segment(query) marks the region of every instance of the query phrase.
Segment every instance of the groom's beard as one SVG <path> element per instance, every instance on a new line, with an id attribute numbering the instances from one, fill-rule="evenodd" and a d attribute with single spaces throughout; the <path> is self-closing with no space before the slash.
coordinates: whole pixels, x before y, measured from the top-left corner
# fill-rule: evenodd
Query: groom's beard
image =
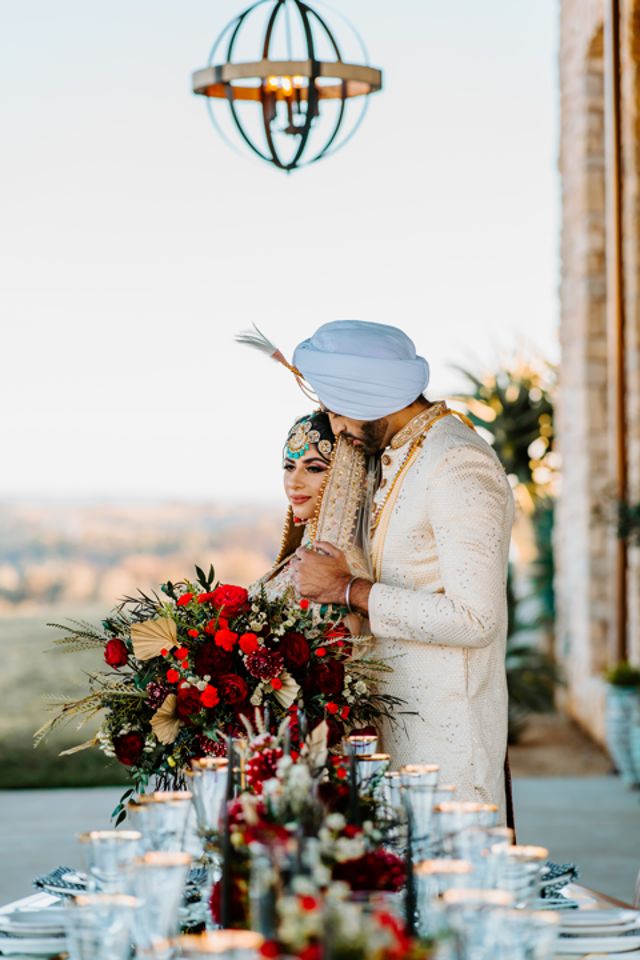
<path id="1" fill-rule="evenodd" d="M 377 454 L 383 450 L 385 445 L 384 441 L 387 433 L 388 421 L 387 417 L 363 423 L 361 433 L 361 437 L 363 448 L 366 454 L 372 456 Z"/>

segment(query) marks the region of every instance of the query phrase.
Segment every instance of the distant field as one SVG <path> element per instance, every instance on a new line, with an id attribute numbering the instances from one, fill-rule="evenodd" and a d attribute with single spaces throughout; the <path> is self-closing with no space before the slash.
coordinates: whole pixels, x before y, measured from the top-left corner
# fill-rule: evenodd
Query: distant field
<path id="1" fill-rule="evenodd" d="M 121 785 L 126 779 L 118 762 L 108 760 L 99 751 L 91 749 L 70 757 L 58 757 L 59 751 L 89 739 L 96 727 L 88 724 L 78 731 L 77 724 L 71 724 L 33 750 L 32 734 L 52 713 L 47 710 L 46 695 L 50 694 L 73 698 L 83 694 L 86 689 L 85 671 L 100 668 L 100 652 L 62 653 L 52 647 L 52 639 L 60 633 L 47 627 L 47 621 L 63 621 L 69 617 L 82 618 L 98 624 L 105 611 L 101 609 L 70 609 L 45 610 L 42 615 L 25 617 L 0 617 L 0 789 L 15 788 Z"/>

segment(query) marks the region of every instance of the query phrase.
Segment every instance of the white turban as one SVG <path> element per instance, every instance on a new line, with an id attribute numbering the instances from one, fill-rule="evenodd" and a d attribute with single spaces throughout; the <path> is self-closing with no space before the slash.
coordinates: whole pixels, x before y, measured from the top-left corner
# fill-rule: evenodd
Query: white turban
<path id="1" fill-rule="evenodd" d="M 367 421 L 390 415 L 411 404 L 426 388 L 429 381 L 429 365 L 423 357 L 417 356 L 414 342 L 397 327 L 363 321 L 343 320 L 327 323 L 320 327 L 313 336 L 298 345 L 293 356 L 293 363 L 313 389 L 326 408 L 331 412 L 354 419 Z"/>

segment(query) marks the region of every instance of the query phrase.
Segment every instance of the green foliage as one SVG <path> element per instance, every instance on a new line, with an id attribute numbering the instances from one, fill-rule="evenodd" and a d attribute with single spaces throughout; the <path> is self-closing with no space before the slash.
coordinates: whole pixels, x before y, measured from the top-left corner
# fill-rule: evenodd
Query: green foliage
<path id="1" fill-rule="evenodd" d="M 608 683 L 614 686 L 625 687 L 640 687 L 640 668 L 632 665 L 625 661 L 619 663 L 609 670 L 607 672 L 605 676 Z"/>
<path id="2" fill-rule="evenodd" d="M 620 501 L 617 505 L 617 536 L 621 539 L 629 540 L 631 544 L 640 545 L 640 503 L 630 504 L 624 501 Z"/>

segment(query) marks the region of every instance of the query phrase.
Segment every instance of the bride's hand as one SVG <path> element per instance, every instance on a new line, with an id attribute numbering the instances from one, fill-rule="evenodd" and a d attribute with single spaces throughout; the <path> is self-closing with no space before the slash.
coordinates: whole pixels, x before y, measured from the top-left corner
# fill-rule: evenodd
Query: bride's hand
<path id="1" fill-rule="evenodd" d="M 298 593 L 303 597 L 315 602 L 340 604 L 344 603 L 346 586 L 351 578 L 351 573 L 343 551 L 327 542 L 317 541 L 311 549 L 302 547 L 297 550 L 292 565 L 293 580 Z"/>

